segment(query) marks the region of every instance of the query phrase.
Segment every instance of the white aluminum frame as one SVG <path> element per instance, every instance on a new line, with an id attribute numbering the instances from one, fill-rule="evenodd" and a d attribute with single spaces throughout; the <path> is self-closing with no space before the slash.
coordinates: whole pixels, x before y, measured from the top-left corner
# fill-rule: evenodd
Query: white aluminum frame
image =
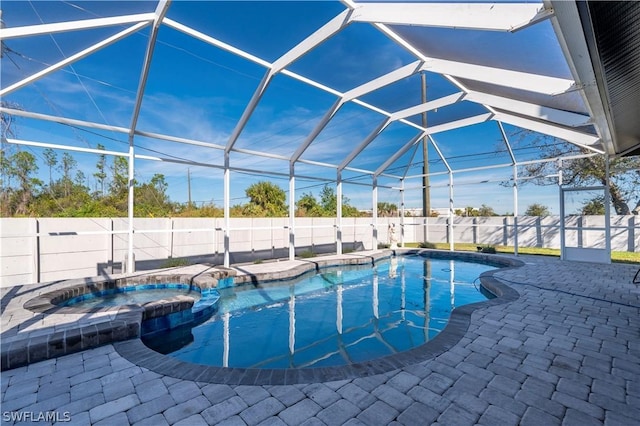
<path id="1" fill-rule="evenodd" d="M 0 29 L 0 40 L 4 41 L 39 35 L 124 25 L 129 27 L 7 87 L 0 88 L 0 96 L 4 97 L 149 26 L 151 30 L 138 84 L 130 126 L 125 128 L 70 118 L 0 107 L 1 112 L 12 115 L 127 134 L 129 147 L 127 152 L 108 151 L 3 137 L 3 142 L 24 145 L 128 157 L 129 161 L 128 217 L 129 251 L 127 270 L 133 272 L 133 208 L 134 202 L 133 183 L 135 159 L 175 162 L 222 169 L 224 173 L 224 265 L 229 267 L 229 236 L 230 170 L 244 170 L 232 166 L 230 160 L 231 151 L 289 162 L 288 173 L 263 172 L 267 174 L 286 176 L 289 180 L 289 259 L 295 258 L 295 177 L 316 179 L 295 174 L 295 163 L 301 163 L 335 169 L 338 204 L 336 233 L 338 254 L 342 249 L 342 172 L 347 170 L 371 175 L 373 213 L 372 239 L 377 244 L 377 194 L 379 176 L 388 176 L 399 180 L 401 197 L 404 198 L 405 180 L 424 176 L 407 176 L 408 166 L 402 176 L 387 174 L 386 170 L 426 136 L 446 166 L 449 177 L 451 222 L 453 203 L 453 175 L 458 172 L 508 166 L 513 167 L 513 186 L 517 255 L 517 167 L 529 162 L 518 163 L 502 125 L 506 123 L 556 137 L 598 154 L 611 152 L 612 141 L 606 109 L 601 104 L 597 87 L 588 83 L 594 76 L 582 30 L 574 26 L 577 14 L 558 16 L 554 13 L 555 0 L 544 0 L 544 4 L 500 3 L 490 5 L 477 3 L 359 3 L 343 0 L 346 9 L 271 63 L 200 31 L 166 17 L 171 0 L 159 0 L 154 12 Z M 159 29 L 163 25 L 264 67 L 265 73 L 225 145 L 142 130 L 137 127 Z M 575 80 L 554 77 L 429 57 L 396 33 L 389 25 L 409 25 L 513 32 L 546 20 L 550 19 Z M 344 92 L 340 91 L 288 70 L 288 66 L 353 23 L 368 23 L 415 56 L 417 60 Z M 236 143 L 276 74 L 284 75 L 336 96 L 334 103 L 290 157 L 265 151 L 237 148 Z M 484 122 L 496 120 L 512 161 L 510 165 L 497 165 L 454 171 L 431 135 Z M 382 122 L 338 164 L 321 163 L 302 155 L 348 101 L 382 115 Z M 459 88 L 460 92 L 397 111 L 387 111 L 360 100 L 362 96 L 423 71 L 441 74 Z M 580 91 L 590 112 L 588 116 L 467 89 L 457 78 L 473 80 L 552 96 L 574 90 Z M 143 136 L 220 150 L 223 164 L 207 164 L 136 154 L 135 136 Z M 379 135 L 395 121 L 417 129 L 417 135 L 399 147 L 398 151 L 374 170 L 364 170 L 348 166 Z M 415 124 L 407 118 L 462 101 L 475 102 L 485 107 L 488 113 L 427 127 Z M 593 135 L 574 129 L 592 123 L 599 134 Z M 453 223 L 450 224 L 450 243 L 453 250 Z"/>

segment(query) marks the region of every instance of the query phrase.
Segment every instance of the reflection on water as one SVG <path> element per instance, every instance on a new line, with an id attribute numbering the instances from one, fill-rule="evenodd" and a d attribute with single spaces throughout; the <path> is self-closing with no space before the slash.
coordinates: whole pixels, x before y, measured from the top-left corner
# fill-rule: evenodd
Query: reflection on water
<path id="1" fill-rule="evenodd" d="M 481 272 L 493 268 L 485 265 L 406 256 L 380 263 L 372 269 L 354 268 L 335 269 L 294 282 L 286 282 L 248 290 L 227 289 L 221 298 L 218 314 L 205 323 L 192 329 L 193 341 L 178 350 L 173 347 L 173 355 L 185 361 L 229 367 L 278 368 L 333 366 L 358 362 L 404 351 L 425 343 L 443 329 L 453 307 L 487 299 L 474 287 L 473 282 Z M 162 346 L 162 338 L 154 342 L 145 341 L 150 347 Z"/>

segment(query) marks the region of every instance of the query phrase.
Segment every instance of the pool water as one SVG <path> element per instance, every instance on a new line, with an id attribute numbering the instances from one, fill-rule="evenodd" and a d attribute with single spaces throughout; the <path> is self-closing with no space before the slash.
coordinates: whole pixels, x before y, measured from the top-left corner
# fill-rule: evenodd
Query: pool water
<path id="1" fill-rule="evenodd" d="M 480 292 L 477 278 L 482 272 L 496 268 L 483 264 L 426 258 L 419 256 L 401 256 L 372 266 L 331 268 L 301 279 L 262 285 L 255 289 L 231 288 L 222 290 L 217 313 L 205 323 L 191 329 L 184 329 L 143 341 L 151 348 L 184 361 L 215 366 L 253 368 L 297 368 L 347 365 L 405 351 L 427 342 L 445 328 L 451 312 L 455 307 L 488 299 Z M 169 342 L 189 342 L 180 348 Z"/>
<path id="2" fill-rule="evenodd" d="M 187 285 L 176 284 L 170 285 L 165 284 L 155 286 L 158 288 L 152 288 L 148 285 L 124 287 L 116 289 L 105 290 L 93 293 L 89 293 L 66 300 L 61 306 L 71 306 L 79 308 L 88 309 L 107 307 L 113 307 L 131 304 L 141 305 L 150 302 L 160 300 L 179 295 L 186 295 L 192 297 L 197 301 L 201 296 L 199 292 L 193 290 Z"/>

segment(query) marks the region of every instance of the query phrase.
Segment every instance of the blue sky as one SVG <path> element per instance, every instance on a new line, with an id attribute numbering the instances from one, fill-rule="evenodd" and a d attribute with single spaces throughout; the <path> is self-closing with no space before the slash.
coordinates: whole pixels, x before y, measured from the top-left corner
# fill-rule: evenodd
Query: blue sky
<path id="1" fill-rule="evenodd" d="M 265 72 L 264 67 L 164 26 L 160 29 L 137 129 L 224 145 Z M 25 110 L 124 127 L 129 127 L 149 32 L 147 28 L 5 97 Z M 174 2 L 166 16 L 271 63 L 345 8 L 340 2 Z M 290 71 L 344 92 L 417 59 L 369 24 L 354 23 L 288 67 Z M 302 143 L 337 97 L 284 75 L 276 75 L 237 142 L 235 147 L 288 156 Z M 562 62 L 559 47 L 548 42 L 555 36 L 549 23 L 511 34 L 425 28 L 403 29 L 407 38 L 438 34 L 445 42 L 424 46 L 434 58 L 447 54 L 482 65 L 484 61 L 520 70 L 567 77 L 568 70 Z M 14 52 L 2 60 L 2 83 L 4 87 L 124 29 L 120 26 L 11 40 L 6 43 Z M 6 27 L 154 11 L 155 2 L 2 1 L 3 19 Z M 338 164 L 385 118 L 381 114 L 348 102 L 301 157 L 310 160 Z M 496 123 L 492 121 L 433 136 L 454 170 L 510 163 Z M 164 162 L 136 161 L 137 178 L 148 181 L 154 173 L 164 173 L 173 201 L 187 201 L 188 172 L 191 177 L 191 200 L 222 204 L 222 170 Z M 456 174 L 455 207 L 490 205 L 499 213 L 513 212 L 512 190 L 497 183 L 513 176 L 511 167 Z M 127 151 L 126 134 L 84 129 L 20 118 L 17 123 L 18 139 L 93 148 L 102 143 L 108 150 Z M 374 170 L 417 133 L 417 129 L 402 123 L 391 124 L 351 165 L 358 168 Z M 136 136 L 137 153 L 222 165 L 222 151 Z M 361 97 L 363 101 L 392 112 L 420 104 L 420 76 L 415 75 Z M 467 101 L 428 113 L 428 124 L 438 124 L 487 112 L 483 107 Z M 231 165 L 247 169 L 288 173 L 287 162 L 232 152 Z M 232 204 L 245 202 L 244 189 L 257 180 L 272 180 L 287 191 L 288 179 L 232 172 Z M 536 201 L 557 210 L 557 188 L 521 190 L 519 212 Z M 395 175 L 421 174 L 422 148 L 409 151 L 390 167 Z M 439 75 L 427 73 L 428 99 L 436 99 L 459 91 L 455 86 Z M 371 192 L 368 186 L 345 184 L 344 193 L 357 208 L 371 208 Z M 447 176 L 433 176 L 432 207 L 448 206 Z M 296 171 L 307 176 L 335 178 L 335 169 L 299 164 Z M 89 186 L 96 185 L 91 176 L 97 157 L 93 154 L 73 154 L 88 177 Z M 310 192 L 319 195 L 323 182 L 299 178 L 295 197 Z M 517 151 L 518 158 L 529 159 L 537 155 L 530 141 L 522 140 Z M 406 190 L 405 206 L 421 207 L 420 190 Z M 429 150 L 431 172 L 446 170 L 432 146 Z M 379 200 L 400 203 L 398 192 L 381 188 Z M 397 180 L 382 178 L 380 185 L 398 186 Z M 420 179 L 406 181 L 407 188 L 420 184 Z M 41 165 L 43 180 L 48 180 L 48 169 Z M 43 150 L 30 148 L 40 159 Z M 345 172 L 345 177 L 359 176 L 358 172 Z M 372 182 L 365 175 L 358 182 Z M 419 115 L 410 120 L 420 124 Z M 508 133 L 518 131 L 507 126 Z"/>

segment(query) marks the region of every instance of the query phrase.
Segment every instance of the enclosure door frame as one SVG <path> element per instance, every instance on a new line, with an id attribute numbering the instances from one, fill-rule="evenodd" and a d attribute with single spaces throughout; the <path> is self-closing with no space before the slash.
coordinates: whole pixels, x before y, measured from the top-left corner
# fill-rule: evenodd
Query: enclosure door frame
<path id="1" fill-rule="evenodd" d="M 573 187 L 568 187 L 560 186 L 560 228 L 561 250 L 561 260 L 583 261 L 601 263 L 611 263 L 611 243 L 609 195 L 607 186 Z M 565 194 L 579 191 L 602 191 L 605 202 L 605 223 L 604 228 L 591 226 L 584 227 L 566 226 L 565 207 Z M 605 231 L 605 248 L 579 247 L 567 246 L 566 231 Z"/>

